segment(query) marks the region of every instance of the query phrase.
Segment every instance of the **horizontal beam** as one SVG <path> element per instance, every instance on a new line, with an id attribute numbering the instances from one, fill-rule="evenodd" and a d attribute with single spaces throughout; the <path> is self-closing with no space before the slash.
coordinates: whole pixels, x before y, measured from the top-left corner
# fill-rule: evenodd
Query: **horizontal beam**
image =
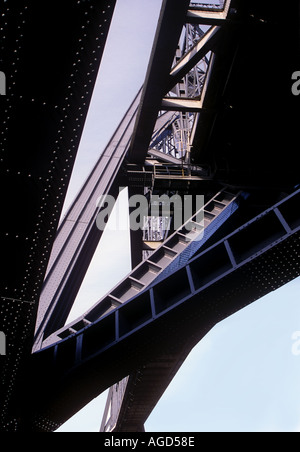
<path id="1" fill-rule="evenodd" d="M 201 10 L 194 8 L 190 8 L 187 13 L 187 23 L 195 24 L 212 25 L 221 25 L 226 19 L 227 15 L 223 12 L 211 12 Z"/>
<path id="2" fill-rule="evenodd" d="M 213 10 L 208 8 L 194 7 L 189 8 L 187 15 L 187 22 L 192 24 L 215 25 L 219 25 L 227 19 L 231 4 L 232 4 L 232 0 L 226 0 L 223 10 Z"/>
<path id="3" fill-rule="evenodd" d="M 157 159 L 160 161 L 172 164 L 178 165 L 182 165 L 182 161 L 171 155 L 167 154 L 164 153 L 155 149 L 151 149 L 151 147 L 148 151 L 148 155 Z"/>
<path id="4" fill-rule="evenodd" d="M 190 112 L 200 112 L 202 109 L 202 105 L 203 105 L 201 100 L 198 100 L 186 98 L 178 98 L 166 97 L 162 99 L 161 108 L 163 110 L 169 111 Z"/>

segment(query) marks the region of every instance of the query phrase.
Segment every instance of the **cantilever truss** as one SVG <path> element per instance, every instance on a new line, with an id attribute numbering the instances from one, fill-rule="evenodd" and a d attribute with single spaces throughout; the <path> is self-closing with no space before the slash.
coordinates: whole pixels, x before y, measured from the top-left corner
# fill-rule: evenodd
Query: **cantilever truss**
<path id="1" fill-rule="evenodd" d="M 300 266 L 298 257 L 300 220 L 297 207 L 300 193 L 293 184 L 274 193 L 265 192 L 258 201 L 257 192 L 215 179 L 214 158 L 206 160 L 207 146 L 220 109 L 224 115 L 224 94 L 229 87 L 235 93 L 234 83 L 230 84 L 238 47 L 235 31 L 243 27 L 243 1 L 229 0 L 218 4 L 202 3 L 186 0 L 164 0 L 152 54 L 144 86 L 131 106 L 59 228 L 48 267 L 40 301 L 31 371 L 28 383 L 34 396 L 28 414 L 33 429 L 54 430 L 101 392 L 110 387 L 108 402 L 101 427 L 102 431 L 141 431 L 148 416 L 192 348 L 216 323 L 300 274 Z M 101 233 L 96 226 L 96 219 L 102 207 L 95 201 L 103 194 L 117 195 L 120 186 L 128 185 L 130 193 L 144 194 L 150 201 L 154 194 L 203 195 L 204 201 L 200 211 L 194 211 L 188 221 L 175 230 L 165 227 L 163 215 L 145 215 L 145 233 L 132 234 L 132 248 L 139 250 L 132 272 L 88 311 L 70 325 L 64 325 L 94 252 L 101 238 Z M 287 266 L 285 275 L 279 270 L 282 262 Z M 231 139 L 225 135 L 224 149 Z M 226 111 L 234 108 L 226 105 Z"/>

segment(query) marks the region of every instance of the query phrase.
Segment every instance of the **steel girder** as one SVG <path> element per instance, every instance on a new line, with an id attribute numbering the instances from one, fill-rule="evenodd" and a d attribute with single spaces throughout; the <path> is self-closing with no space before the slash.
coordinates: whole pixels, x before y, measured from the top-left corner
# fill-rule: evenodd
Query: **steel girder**
<path id="1" fill-rule="evenodd" d="M 0 120 L 1 124 L 0 139 L 0 173 L 2 200 L 2 210 L 0 234 L 2 262 L 0 288 L 0 328 L 7 336 L 7 356 L 1 357 L 0 368 L 1 389 L 0 394 L 0 431 L 21 431 L 26 414 L 27 406 L 23 397 L 27 390 L 22 383 L 31 352 L 39 297 L 79 144 L 114 10 L 115 0 L 92 0 L 88 2 L 75 0 L 64 2 L 57 0 L 46 1 L 30 0 L 23 2 L 11 0 L 1 0 L 0 29 L 0 69 L 6 74 L 6 93 L 0 97 Z"/>
<path id="2" fill-rule="evenodd" d="M 110 386 L 133 372 L 138 362 L 140 370 L 152 365 L 148 363 L 169 359 L 173 364 L 171 368 L 177 367 L 178 357 L 184 357 L 192 348 L 216 323 L 300 275 L 299 251 L 300 243 L 300 224 L 299 209 L 300 189 L 287 197 L 193 258 L 183 267 L 98 320 L 69 337 L 39 352 L 32 355 L 32 385 L 34 399 L 32 416 L 37 427 L 40 416 L 45 417 L 54 425 L 58 426 L 74 414 L 90 400 Z M 39 394 L 45 384 L 49 392 L 47 399 L 39 406 Z M 144 417 L 140 419 L 140 424 L 147 419 L 147 402 Z"/>
<path id="3" fill-rule="evenodd" d="M 45 348 L 58 341 L 72 335 L 83 327 L 97 321 L 108 312 L 121 305 L 140 292 L 144 292 L 147 287 L 155 284 L 166 276 L 171 274 L 184 265 L 190 257 L 202 248 L 205 244 L 238 208 L 242 193 L 233 194 L 223 189 L 219 192 L 210 200 L 183 225 L 171 235 L 165 239 L 163 243 L 145 260 L 135 267 L 131 273 L 121 281 L 107 294 L 79 318 L 57 330 L 51 335 L 45 338 L 40 347 Z"/>
<path id="4" fill-rule="evenodd" d="M 47 271 L 41 295 L 37 320 L 34 350 L 40 349 L 43 339 L 58 329 L 64 324 L 71 309 L 93 255 L 102 235 L 102 231 L 96 227 L 96 219 L 104 201 L 100 205 L 98 200 L 101 195 L 108 195 L 117 196 L 120 183 L 119 177 L 121 168 L 129 146 L 141 93 L 139 93 L 128 110 L 112 138 L 61 223 L 56 236 Z"/>
<path id="5" fill-rule="evenodd" d="M 99 197 L 103 195 L 111 195 L 116 199 L 119 192 L 119 187 L 130 179 L 129 171 L 124 180 L 124 167 L 131 139 L 141 95 L 140 90 L 104 151 L 59 226 L 53 246 L 41 294 L 37 319 L 33 351 L 40 350 L 45 339 L 63 326 L 74 303 L 76 296 L 102 235 L 103 231 L 97 228 L 96 221 L 98 214 L 103 207 L 104 199 L 99 203 Z M 161 134 L 162 120 L 160 119 L 155 123 L 154 136 L 159 138 Z M 168 123 L 169 114 L 163 116 Z"/>

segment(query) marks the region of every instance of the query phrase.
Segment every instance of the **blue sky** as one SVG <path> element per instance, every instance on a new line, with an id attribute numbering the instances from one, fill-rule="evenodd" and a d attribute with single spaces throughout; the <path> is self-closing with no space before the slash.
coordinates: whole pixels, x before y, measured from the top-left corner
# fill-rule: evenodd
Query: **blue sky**
<path id="1" fill-rule="evenodd" d="M 215 327 L 193 351 L 153 412 L 146 424 L 146 431 L 171 432 L 234 431 L 300 431 L 300 355 L 292 354 L 293 334 L 300 329 L 300 278 L 251 305 Z M 117 0 L 117 5 L 108 41 L 74 170 L 64 211 L 77 193 L 123 116 L 144 80 L 162 0 Z M 106 231 L 96 253 L 69 320 L 76 318 L 106 293 L 130 271 L 128 232 Z M 62 432 L 99 432 L 106 397 L 105 392 L 58 430 Z M 120 204 L 126 214 L 126 192 L 124 192 Z"/>

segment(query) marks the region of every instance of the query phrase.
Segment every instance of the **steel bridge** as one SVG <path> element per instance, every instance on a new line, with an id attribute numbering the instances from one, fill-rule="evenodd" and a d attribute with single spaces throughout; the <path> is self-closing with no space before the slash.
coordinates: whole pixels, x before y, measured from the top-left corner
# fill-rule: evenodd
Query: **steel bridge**
<path id="1" fill-rule="evenodd" d="M 284 8 L 281 1 L 231 0 L 216 3 L 185 0 L 163 0 L 161 11 L 145 82 L 61 223 L 59 221 L 115 5 L 115 0 L 76 0 L 68 2 L 28 0 L 21 6 L 10 0 L 1 3 L 0 30 L 0 69 L 6 76 L 6 95 L 1 97 L 0 165 L 4 205 L 1 227 L 2 270 L 1 274 L 0 329 L 7 336 L 7 354 L 1 358 L 0 424 L 2 431 L 54 431 L 98 395 L 110 387 L 101 432 L 143 432 L 146 420 L 194 346 L 220 321 L 300 275 L 300 182 L 297 151 L 299 98 L 292 93 L 292 74 L 300 69 L 299 0 Z M 148 200 L 149 211 L 144 212 L 144 230 L 131 230 L 132 272 L 79 318 L 66 326 L 67 319 L 102 234 L 96 221 L 104 206 L 101 195 L 117 196 L 120 187 L 127 186 L 130 195 L 142 195 Z M 155 216 L 150 211 L 151 199 L 165 196 L 202 196 L 203 206 L 194 209 L 178 228 L 171 213 L 168 219 L 159 210 Z"/>

